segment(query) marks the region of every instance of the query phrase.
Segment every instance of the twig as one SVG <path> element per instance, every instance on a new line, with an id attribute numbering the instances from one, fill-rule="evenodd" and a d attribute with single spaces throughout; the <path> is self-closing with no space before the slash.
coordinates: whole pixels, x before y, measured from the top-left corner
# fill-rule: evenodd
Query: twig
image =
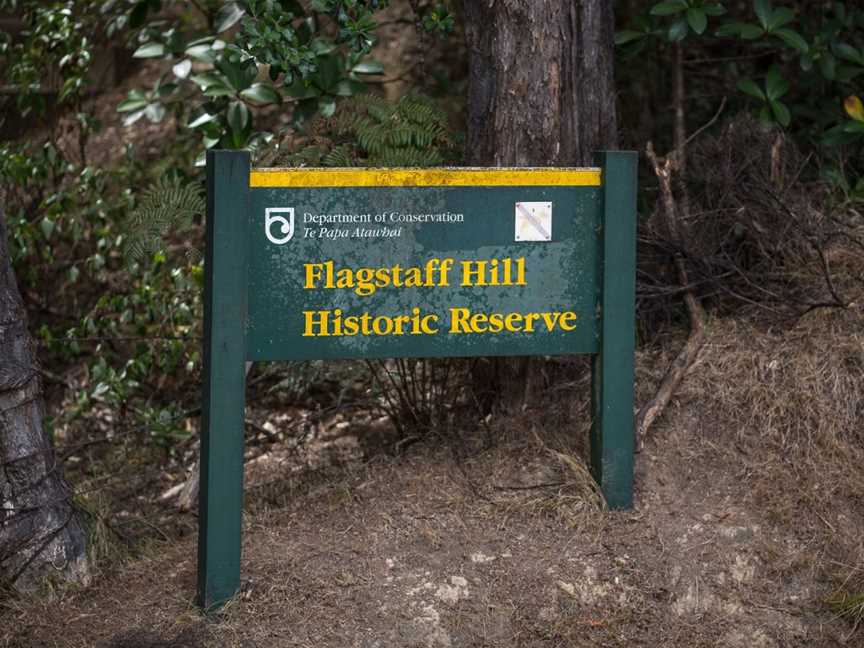
<path id="1" fill-rule="evenodd" d="M 648 143 L 646 153 L 659 182 L 662 207 L 658 209 L 666 234 L 673 245 L 683 250 L 686 238 L 681 221 L 687 222 L 689 214 L 689 202 L 682 172 L 686 169 L 686 146 L 693 138 L 686 138 L 684 112 L 683 57 L 680 46 L 676 50 L 676 66 L 674 99 L 675 105 L 675 151 L 662 160 L 656 155 L 652 142 Z M 704 312 L 692 289 L 686 289 L 682 295 L 689 315 L 690 335 L 663 378 L 653 398 L 640 408 L 636 418 L 636 442 L 639 449 L 643 448 L 648 431 L 655 420 L 662 413 L 693 364 L 705 342 Z M 680 287 L 690 286 L 684 255 L 679 251 L 673 255 Z M 673 178 L 677 172 L 682 201 L 680 210 L 672 189 Z M 724 106 L 724 101 L 715 117 L 693 135 L 702 132 L 716 120 Z"/>

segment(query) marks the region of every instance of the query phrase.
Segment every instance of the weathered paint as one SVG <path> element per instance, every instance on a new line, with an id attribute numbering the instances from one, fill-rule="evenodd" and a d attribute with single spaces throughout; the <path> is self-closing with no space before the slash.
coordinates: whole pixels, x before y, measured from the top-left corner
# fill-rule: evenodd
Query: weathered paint
<path id="1" fill-rule="evenodd" d="M 599 259 L 597 301 L 600 318 L 600 351 L 593 359 L 591 456 L 593 474 L 601 487 L 608 505 L 612 508 L 631 508 L 633 501 L 634 436 L 635 267 L 636 257 L 636 153 L 606 152 L 598 156 L 604 171 L 603 210 Z"/>
<path id="2" fill-rule="evenodd" d="M 249 154 L 244 152 L 210 151 L 207 155 L 207 235 L 206 241 L 201 458 L 200 468 L 197 601 L 202 608 L 209 609 L 232 597 L 240 584 L 240 544 L 242 517 L 245 386 L 245 324 L 247 309 L 247 278 L 248 194 Z"/>
<path id="3" fill-rule="evenodd" d="M 198 603 L 207 609 L 219 605 L 235 593 L 240 585 L 245 361 L 356 357 L 593 354 L 592 468 L 611 508 L 632 506 L 633 450 L 633 384 L 636 155 L 631 153 L 603 153 L 598 169 L 296 169 L 250 170 L 248 153 L 208 152 L 208 195 L 203 406 L 199 532 Z M 392 316 L 409 314 L 414 308 L 444 316 L 454 307 L 481 313 L 573 312 L 577 318 L 574 330 L 466 334 L 449 332 L 398 336 L 304 336 L 304 311 L 336 311 Z M 378 288 L 372 295 L 360 295 L 348 288 L 323 288 L 319 281 L 306 288 L 305 264 L 332 262 L 342 268 L 421 267 L 432 259 L 448 260 L 457 268 L 463 261 L 522 260 L 525 283 L 479 287 L 459 285 L 455 271 L 448 285 Z M 306 223 L 307 215 L 368 214 L 373 221 L 383 213 L 383 223 Z M 268 229 L 266 210 L 294 210 L 294 229 Z M 390 222 L 389 214 L 448 214 L 462 215 L 444 222 Z M 398 235 L 353 235 L 353 228 L 400 228 Z M 540 209 L 533 225 L 514 221 L 529 208 Z M 525 227 L 540 227 L 536 236 L 516 238 Z M 310 236 L 305 227 L 330 230 Z"/>
<path id="4" fill-rule="evenodd" d="M 313 189 L 260 188 L 251 190 L 248 341 L 247 356 L 250 360 L 282 360 L 344 358 L 421 357 L 593 353 L 599 348 L 595 293 L 601 189 L 597 187 L 554 187 L 514 186 L 494 189 L 443 187 L 401 187 Z M 305 310 L 340 309 L 347 314 L 370 313 L 394 316 L 411 312 L 414 306 L 446 318 L 451 307 L 467 307 L 473 312 L 494 313 L 574 310 L 578 315 L 577 330 L 515 334 L 453 334 L 353 337 L 303 337 Z M 421 266 L 432 259 L 453 259 L 455 267 L 447 287 L 382 288 L 370 296 L 359 296 L 349 289 L 304 289 L 304 264 L 332 260 L 341 267 Z M 462 214 L 463 222 L 437 223 L 324 225 L 324 230 L 353 234 L 357 228 L 399 230 L 399 237 L 357 238 L 306 238 L 303 229 L 309 227 L 317 232 L 323 227 L 304 223 L 304 214 L 391 214 L 434 213 Z M 462 261 L 525 258 L 527 286 L 463 287 L 459 281 Z M 520 201 L 547 201 L 553 203 L 552 241 L 514 241 L 515 204 Z M 295 208 L 294 237 L 283 246 L 268 242 L 265 230 L 265 209 L 284 206 Z"/>
<path id="5" fill-rule="evenodd" d="M 288 188 L 335 187 L 432 187 L 455 186 L 467 187 L 534 186 L 554 187 L 601 186 L 601 170 L 596 168 L 436 168 L 429 169 L 413 168 L 396 169 L 380 168 L 350 169 L 314 168 L 274 169 L 252 169 L 250 176 L 250 187 Z"/>

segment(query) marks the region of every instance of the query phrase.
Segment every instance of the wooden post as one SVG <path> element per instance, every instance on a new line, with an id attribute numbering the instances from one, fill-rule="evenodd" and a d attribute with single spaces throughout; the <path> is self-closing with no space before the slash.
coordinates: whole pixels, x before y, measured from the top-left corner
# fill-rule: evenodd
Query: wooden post
<path id="1" fill-rule="evenodd" d="M 592 469 L 610 508 L 631 508 L 633 503 L 634 435 L 634 397 L 636 188 L 637 154 L 633 152 L 605 152 L 598 155 L 598 164 L 602 169 L 603 206 L 602 211 L 599 278 L 600 352 L 592 358 L 592 402 L 593 418 L 591 440 Z"/>
<path id="2" fill-rule="evenodd" d="M 206 610 L 222 604 L 239 590 L 242 522 L 246 343 L 249 188 L 250 158 L 248 152 L 208 151 L 207 156 L 207 211 L 206 234 L 203 380 L 199 512 L 198 568 L 197 601 Z"/>

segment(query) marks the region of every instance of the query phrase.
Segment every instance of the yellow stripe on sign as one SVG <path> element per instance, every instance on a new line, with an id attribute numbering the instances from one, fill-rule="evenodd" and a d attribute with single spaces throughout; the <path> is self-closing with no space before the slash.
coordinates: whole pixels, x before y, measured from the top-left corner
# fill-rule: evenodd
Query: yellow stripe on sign
<path id="1" fill-rule="evenodd" d="M 341 168 L 274 168 L 270 169 L 253 169 L 250 174 L 250 187 L 285 187 L 304 188 L 327 187 L 426 187 L 449 186 L 601 186 L 601 172 L 599 168 L 445 168 L 419 169 L 407 168 L 395 169 L 375 168 L 363 169 Z"/>

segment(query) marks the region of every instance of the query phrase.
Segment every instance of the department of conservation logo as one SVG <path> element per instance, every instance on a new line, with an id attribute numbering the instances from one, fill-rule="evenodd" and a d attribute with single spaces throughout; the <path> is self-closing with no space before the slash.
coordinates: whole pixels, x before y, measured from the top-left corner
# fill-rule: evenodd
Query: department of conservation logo
<path id="1" fill-rule="evenodd" d="M 293 207 L 280 207 L 276 208 L 265 208 L 265 232 L 268 240 L 277 245 L 283 245 L 292 239 L 295 231 L 294 220 L 295 211 Z"/>

